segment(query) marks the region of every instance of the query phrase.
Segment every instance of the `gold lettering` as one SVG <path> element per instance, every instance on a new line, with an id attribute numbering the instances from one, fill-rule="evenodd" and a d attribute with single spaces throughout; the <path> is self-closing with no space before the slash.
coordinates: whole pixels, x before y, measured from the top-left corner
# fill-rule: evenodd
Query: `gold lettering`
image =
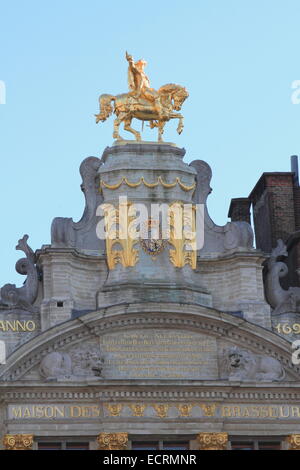
<path id="1" fill-rule="evenodd" d="M 27 329 L 25 330 L 30 332 L 35 330 L 36 328 L 35 322 L 31 320 L 27 321 L 26 326 L 25 328 Z"/>
<path id="2" fill-rule="evenodd" d="M 70 413 L 71 417 L 81 417 L 81 408 L 78 406 L 75 405 L 70 407 Z M 75 412 L 76 410 L 76 414 Z"/>
<path id="3" fill-rule="evenodd" d="M 22 416 L 22 411 L 21 407 L 15 408 L 13 407 L 12 411 L 13 417 L 17 418 L 21 418 Z"/>
<path id="4" fill-rule="evenodd" d="M 279 410 L 280 412 L 280 416 L 278 417 L 288 418 L 290 415 L 290 410 L 289 406 L 280 406 Z M 287 410 L 287 414 L 284 414 L 284 408 L 288 409 Z"/>
<path id="5" fill-rule="evenodd" d="M 268 418 L 269 416 L 269 410 L 268 406 L 261 406 L 260 409 L 260 416 L 263 418 Z"/>
<path id="6" fill-rule="evenodd" d="M 98 406 L 92 406 L 92 416 L 95 417 L 99 417 L 100 415 L 100 410 Z"/>
<path id="7" fill-rule="evenodd" d="M 15 320 L 15 325 L 16 331 L 19 331 L 19 329 L 23 331 L 26 331 L 26 327 L 25 322 L 24 320 L 23 323 L 21 321 L 17 320 L 16 322 Z"/>
<path id="8" fill-rule="evenodd" d="M 278 409 L 274 407 L 270 406 L 269 409 L 269 417 L 272 418 L 277 418 L 278 416 Z M 275 414 L 272 413 L 274 412 Z"/>
<path id="9" fill-rule="evenodd" d="M 34 416 L 37 418 L 42 418 L 44 414 L 44 411 L 42 406 L 36 406 L 34 410 Z"/>
<path id="10" fill-rule="evenodd" d="M 7 320 L 6 322 L 6 326 L 7 330 L 6 331 L 9 329 L 13 330 L 11 331 L 16 331 L 16 322 L 15 320 L 13 326 L 11 322 Z"/>
<path id="11" fill-rule="evenodd" d="M 31 415 L 30 411 L 28 407 L 27 406 L 24 410 L 23 414 L 23 418 L 30 418 L 31 416 Z"/>
<path id="12" fill-rule="evenodd" d="M 52 418 L 54 415 L 54 410 L 53 406 L 47 406 L 45 409 L 45 416 L 48 418 Z"/>
<path id="13" fill-rule="evenodd" d="M 292 406 L 291 409 L 292 413 L 292 417 L 300 417 L 300 412 L 299 407 L 295 406 Z"/>
<path id="14" fill-rule="evenodd" d="M 222 417 L 231 417 L 231 407 L 227 406 L 222 406 Z"/>
<path id="15" fill-rule="evenodd" d="M 66 416 L 65 415 L 65 411 L 64 407 L 60 408 L 57 406 L 54 407 L 55 412 L 55 416 L 60 415 L 62 417 Z"/>
<path id="16" fill-rule="evenodd" d="M 252 409 L 252 413 L 253 411 L 254 415 L 253 417 L 259 417 L 259 407 L 257 406 L 253 406 Z"/>
<path id="17" fill-rule="evenodd" d="M 239 406 L 234 406 L 233 409 L 233 416 L 237 416 L 240 417 L 241 415 L 241 410 Z"/>

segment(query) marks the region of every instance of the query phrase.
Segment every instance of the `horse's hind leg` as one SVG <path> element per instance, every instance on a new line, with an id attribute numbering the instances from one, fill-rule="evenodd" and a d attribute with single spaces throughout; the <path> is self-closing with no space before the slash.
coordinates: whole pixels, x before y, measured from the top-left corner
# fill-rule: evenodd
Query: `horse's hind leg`
<path id="1" fill-rule="evenodd" d="M 165 121 L 159 121 L 158 124 L 158 142 L 163 142 L 163 140 L 162 136 L 164 132 Z"/>
<path id="2" fill-rule="evenodd" d="M 119 127 L 121 123 L 125 116 L 125 114 L 120 113 L 114 121 L 114 127 L 113 138 L 119 140 L 125 140 L 120 136 L 119 131 Z"/>
<path id="3" fill-rule="evenodd" d="M 132 128 L 131 125 L 132 117 L 131 117 L 124 120 L 124 129 L 127 131 L 133 133 L 137 141 L 141 141 L 141 137 L 140 133 Z"/>

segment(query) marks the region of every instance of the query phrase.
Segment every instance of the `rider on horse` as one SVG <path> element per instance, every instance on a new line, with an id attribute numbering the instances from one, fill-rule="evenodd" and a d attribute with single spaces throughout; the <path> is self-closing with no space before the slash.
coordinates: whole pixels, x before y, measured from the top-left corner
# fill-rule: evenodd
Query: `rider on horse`
<path id="1" fill-rule="evenodd" d="M 142 59 L 134 63 L 133 57 L 126 52 L 126 58 L 129 64 L 128 73 L 128 86 L 131 91 L 130 95 L 138 100 L 141 96 L 149 102 L 154 102 L 156 110 L 160 118 L 162 118 L 163 112 L 159 94 L 156 90 L 150 87 L 150 82 L 143 68 L 147 65 L 147 62 Z"/>

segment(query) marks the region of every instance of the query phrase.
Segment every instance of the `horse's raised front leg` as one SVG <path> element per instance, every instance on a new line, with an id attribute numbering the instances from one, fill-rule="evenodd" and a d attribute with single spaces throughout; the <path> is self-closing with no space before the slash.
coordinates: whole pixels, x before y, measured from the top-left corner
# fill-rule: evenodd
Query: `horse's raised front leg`
<path id="1" fill-rule="evenodd" d="M 135 138 L 137 141 L 141 141 L 141 137 L 140 133 L 132 128 L 131 125 L 132 117 L 131 117 L 124 119 L 124 128 L 125 130 L 134 134 Z"/>
<path id="2" fill-rule="evenodd" d="M 178 134 L 181 134 L 183 130 L 184 126 L 183 121 L 183 117 L 179 117 L 179 121 L 177 129 Z"/>
<path id="3" fill-rule="evenodd" d="M 183 121 L 183 115 L 182 115 L 178 113 L 173 113 L 170 115 L 170 119 L 179 119 L 179 121 L 177 129 L 178 134 L 181 134 L 183 130 L 184 126 Z"/>

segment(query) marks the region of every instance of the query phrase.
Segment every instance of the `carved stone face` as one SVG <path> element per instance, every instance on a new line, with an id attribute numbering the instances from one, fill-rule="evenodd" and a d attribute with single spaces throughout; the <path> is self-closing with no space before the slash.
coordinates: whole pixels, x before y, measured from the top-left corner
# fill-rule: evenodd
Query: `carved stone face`
<path id="1" fill-rule="evenodd" d="M 243 357 L 241 353 L 236 352 L 231 354 L 230 354 L 229 358 L 230 362 L 229 362 L 231 367 L 237 368 L 240 367 L 240 366 L 242 362 L 242 357 Z"/>

